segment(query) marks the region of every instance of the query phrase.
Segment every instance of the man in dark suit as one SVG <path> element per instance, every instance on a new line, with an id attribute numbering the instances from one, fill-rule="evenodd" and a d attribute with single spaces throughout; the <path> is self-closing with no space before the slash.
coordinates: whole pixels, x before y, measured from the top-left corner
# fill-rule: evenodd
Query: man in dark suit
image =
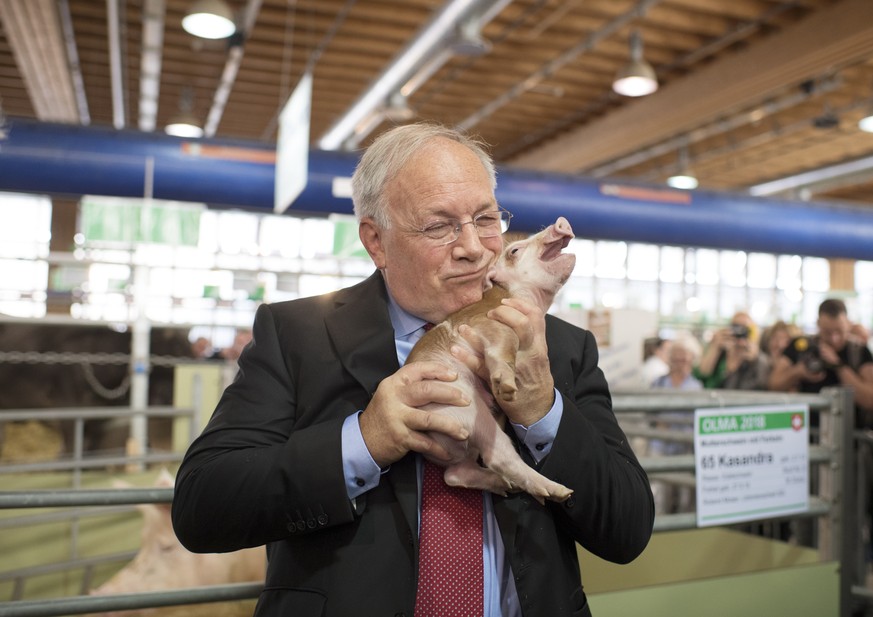
<path id="1" fill-rule="evenodd" d="M 192 551 L 219 552 L 266 544 L 269 564 L 256 615 L 411 616 L 416 606 L 419 548 L 421 453 L 442 460 L 448 455 L 427 433 L 438 432 L 463 440 L 466 433 L 453 419 L 420 409 L 430 402 L 461 406 L 469 403 L 452 383 L 457 374 L 434 362 L 403 363 L 426 322 L 439 322 L 451 313 L 481 298 L 485 273 L 502 248 L 493 162 L 478 143 L 446 127 L 419 124 L 396 128 L 380 137 L 366 152 L 353 176 L 353 196 L 362 241 L 379 270 L 362 283 L 328 295 L 260 306 L 254 321 L 252 341 L 240 357 L 238 378 L 225 391 L 205 431 L 191 446 L 177 476 L 172 522 L 181 541 Z M 540 504 L 526 493 L 482 494 L 482 596 L 474 615 L 551 617 L 589 614 L 574 543 L 609 561 L 628 563 L 644 549 L 651 535 L 654 512 L 649 482 L 616 422 L 593 336 L 522 301 L 509 301 L 490 316 L 514 328 L 521 342 L 516 364 L 519 391 L 515 401 L 500 403 L 510 422 L 507 430 L 527 464 L 575 491 L 567 502 Z"/>

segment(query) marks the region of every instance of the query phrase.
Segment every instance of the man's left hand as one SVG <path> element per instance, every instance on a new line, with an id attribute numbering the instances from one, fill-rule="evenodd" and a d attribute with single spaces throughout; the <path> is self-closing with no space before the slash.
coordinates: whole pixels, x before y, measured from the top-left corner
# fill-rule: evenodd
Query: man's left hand
<path id="1" fill-rule="evenodd" d="M 491 310 L 487 316 L 513 329 L 519 339 L 519 347 L 515 362 L 515 376 L 517 391 L 513 401 L 497 400 L 511 422 L 529 427 L 547 414 L 554 403 L 554 382 L 551 374 L 545 335 L 545 314 L 534 304 L 514 297 L 503 300 L 501 306 Z M 471 354 L 460 346 L 453 347 L 452 353 L 478 375 L 487 382 L 489 378 L 483 359 L 484 353 L 484 342 L 470 326 L 461 326 L 459 332 L 470 344 L 478 355 Z"/>

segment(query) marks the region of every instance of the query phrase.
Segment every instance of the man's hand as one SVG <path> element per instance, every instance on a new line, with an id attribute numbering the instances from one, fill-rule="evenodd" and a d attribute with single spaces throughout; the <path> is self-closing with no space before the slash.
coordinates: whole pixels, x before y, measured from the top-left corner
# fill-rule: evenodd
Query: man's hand
<path id="1" fill-rule="evenodd" d="M 730 328 L 721 328 L 714 333 L 712 340 L 710 344 L 715 345 L 718 350 L 728 350 L 734 346 L 735 338 Z"/>
<path id="2" fill-rule="evenodd" d="M 449 460 L 450 456 L 446 450 L 427 434 L 432 431 L 442 433 L 461 442 L 469 437 L 468 432 L 457 420 L 443 414 L 429 412 L 418 408 L 431 403 L 459 406 L 467 406 L 472 402 L 456 387 L 449 384 L 457 379 L 457 373 L 437 362 L 415 362 L 406 365 L 380 383 L 371 401 L 359 418 L 361 432 L 365 443 L 374 461 L 383 468 L 399 460 L 410 451 L 421 452 L 441 460 Z"/>
<path id="3" fill-rule="evenodd" d="M 837 353 L 832 346 L 823 342 L 819 342 L 819 355 L 826 367 L 839 367 L 842 363 L 842 361 Z"/>
<path id="4" fill-rule="evenodd" d="M 521 299 L 509 298 L 502 301 L 502 305 L 488 312 L 487 316 L 513 329 L 520 341 L 515 363 L 515 378 L 518 389 L 513 401 L 497 400 L 499 405 L 513 423 L 530 426 L 547 414 L 554 403 L 554 382 L 551 374 L 545 335 L 545 315 L 537 306 Z M 483 359 L 485 350 L 483 341 L 470 326 L 461 326 L 459 331 L 475 351 L 475 355 L 458 345 L 452 348 L 452 354 L 488 383 L 489 377 Z"/>

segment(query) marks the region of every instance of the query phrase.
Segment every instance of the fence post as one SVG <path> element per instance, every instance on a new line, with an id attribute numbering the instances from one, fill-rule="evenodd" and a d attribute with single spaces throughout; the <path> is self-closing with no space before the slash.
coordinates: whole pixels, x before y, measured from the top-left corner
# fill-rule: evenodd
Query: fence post
<path id="1" fill-rule="evenodd" d="M 829 439 L 826 445 L 831 449 L 833 455 L 829 470 L 822 470 L 822 489 L 825 490 L 824 478 L 829 478 L 827 496 L 832 504 L 827 522 L 831 532 L 829 551 L 827 558 L 840 560 L 839 592 L 841 617 L 850 617 L 853 609 L 852 588 L 855 576 L 855 565 L 857 560 L 859 520 L 857 514 L 857 507 L 854 432 L 855 416 L 853 391 L 849 388 L 835 387 L 822 390 L 822 394 L 831 398 L 830 413 L 825 415 L 830 416 L 830 422 L 822 422 L 822 436 L 824 440 L 826 423 L 829 429 Z"/>

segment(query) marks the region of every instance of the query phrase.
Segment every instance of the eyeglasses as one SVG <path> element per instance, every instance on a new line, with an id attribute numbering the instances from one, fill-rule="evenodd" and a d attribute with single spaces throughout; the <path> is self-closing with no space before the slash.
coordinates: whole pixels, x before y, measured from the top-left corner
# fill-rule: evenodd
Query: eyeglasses
<path id="1" fill-rule="evenodd" d="M 439 220 L 429 223 L 422 229 L 415 231 L 436 242 L 441 246 L 450 244 L 458 239 L 464 225 L 472 224 L 480 238 L 487 238 L 499 236 L 508 230 L 512 214 L 504 209 L 487 211 L 474 216 L 470 221 L 462 222 L 456 219 L 447 219 Z"/>

